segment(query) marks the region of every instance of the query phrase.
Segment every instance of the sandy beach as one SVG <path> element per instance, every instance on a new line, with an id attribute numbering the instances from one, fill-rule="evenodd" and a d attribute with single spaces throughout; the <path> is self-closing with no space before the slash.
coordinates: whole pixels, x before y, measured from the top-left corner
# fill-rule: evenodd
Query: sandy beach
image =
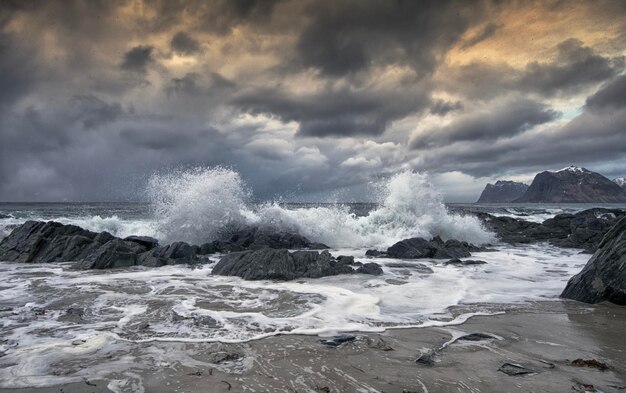
<path id="1" fill-rule="evenodd" d="M 474 317 L 457 326 L 399 329 L 394 329 L 378 334 L 355 334 L 356 340 L 334 347 L 322 345 L 318 336 L 278 336 L 242 344 L 157 342 L 132 345 L 130 352 L 118 356 L 133 356 L 139 361 L 132 371 L 138 379 L 115 379 L 115 372 L 106 380 L 86 380 L 82 382 L 42 388 L 4 389 L 0 392 L 105 392 L 109 391 L 180 392 L 494 392 L 554 392 L 587 391 L 620 392 L 626 389 L 626 347 L 623 333 L 626 320 L 626 308 L 609 305 L 591 306 L 567 301 L 536 303 L 498 315 Z M 533 372 L 525 375 L 510 376 L 498 370 L 506 363 L 520 365 Z M 591 367 L 577 367 L 571 364 L 575 359 L 596 360 L 610 367 L 604 371 Z M 205 366 L 189 367 L 175 361 L 182 351 Z M 470 333 L 484 333 L 493 337 L 478 341 L 453 340 Z M 436 351 L 433 365 L 415 363 L 420 354 Z M 160 354 L 160 362 L 141 364 L 142 354 Z M 87 365 L 57 365 L 60 372 Z M 169 359 L 167 353 L 178 354 Z"/>

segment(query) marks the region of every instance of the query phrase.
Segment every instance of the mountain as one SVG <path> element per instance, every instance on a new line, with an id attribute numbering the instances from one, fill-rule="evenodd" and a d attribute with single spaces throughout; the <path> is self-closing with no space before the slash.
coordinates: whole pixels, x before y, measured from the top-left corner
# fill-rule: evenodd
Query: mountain
<path id="1" fill-rule="evenodd" d="M 624 189 L 626 189 L 626 177 L 618 177 L 620 178 L 613 179 L 613 182 L 618 185 Z"/>
<path id="2" fill-rule="evenodd" d="M 531 185 L 523 195 L 513 202 L 550 203 L 615 203 L 626 202 L 626 191 L 609 179 L 595 172 L 575 166 L 571 166 L 557 171 L 545 171 L 536 175 Z"/>
<path id="3" fill-rule="evenodd" d="M 522 196 L 528 188 L 529 186 L 525 184 L 512 181 L 499 180 L 494 184 L 487 184 L 480 196 L 480 197 L 477 203 L 506 203 L 511 202 Z"/>

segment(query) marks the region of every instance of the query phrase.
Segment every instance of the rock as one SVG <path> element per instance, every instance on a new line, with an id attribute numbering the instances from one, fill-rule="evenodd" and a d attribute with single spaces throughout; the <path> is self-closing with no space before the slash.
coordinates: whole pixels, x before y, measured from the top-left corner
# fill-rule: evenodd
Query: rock
<path id="1" fill-rule="evenodd" d="M 471 334 L 465 335 L 458 338 L 454 341 L 482 341 L 495 339 L 495 337 L 491 335 L 483 333 L 473 333 Z"/>
<path id="2" fill-rule="evenodd" d="M 101 245 L 100 238 L 96 241 L 97 234 L 72 225 L 65 225 L 55 222 L 28 221 L 17 227 L 6 237 L 0 243 L 0 261 L 36 263 L 44 263 L 64 261 L 71 261 L 83 258 Z"/>
<path id="3" fill-rule="evenodd" d="M 238 276 L 247 280 L 291 280 L 299 278 L 316 278 L 333 275 L 354 273 L 354 269 L 348 265 L 337 261 L 326 251 L 321 252 L 315 251 L 300 251 L 290 252 L 285 249 L 277 249 L 265 248 L 261 250 L 237 252 L 225 255 L 212 270 L 212 274 L 231 276 Z"/>
<path id="4" fill-rule="evenodd" d="M 499 180 L 494 184 L 487 184 L 481 194 L 477 203 L 509 203 L 521 197 L 525 193 L 529 186 L 525 184 L 512 181 L 505 181 Z"/>
<path id="5" fill-rule="evenodd" d="M 329 339 L 321 340 L 319 341 L 324 345 L 330 346 L 334 347 L 337 347 L 345 343 L 353 341 L 357 338 L 356 337 L 351 335 L 342 335 L 338 336 L 335 336 Z"/>
<path id="6" fill-rule="evenodd" d="M 138 255 L 146 251 L 145 247 L 137 243 L 129 241 L 125 241 L 120 239 L 113 239 L 103 245 L 85 258 L 74 265 L 74 268 L 81 269 L 102 269 L 128 267 L 136 265 Z"/>
<path id="7" fill-rule="evenodd" d="M 205 254 L 220 252 L 220 253 L 249 250 L 255 250 L 263 248 L 283 249 L 306 249 L 315 250 L 328 249 L 329 247 L 320 243 L 315 243 L 300 235 L 281 231 L 275 231 L 269 228 L 247 227 L 232 233 L 228 238 L 201 245 L 201 251 Z"/>
<path id="8" fill-rule="evenodd" d="M 577 359 L 573 361 L 572 360 L 571 365 L 575 367 L 584 367 L 593 368 L 597 369 L 601 371 L 605 371 L 609 369 L 608 365 L 599 361 L 595 359 L 587 359 L 589 360 L 581 359 Z"/>
<path id="9" fill-rule="evenodd" d="M 545 171 L 536 175 L 532 183 L 523 195 L 513 202 L 534 203 L 617 203 L 626 202 L 626 191 L 621 187 L 604 176 L 586 169 L 571 166 L 558 171 Z"/>
<path id="10" fill-rule="evenodd" d="M 427 366 L 433 366 L 435 363 L 435 358 L 436 352 L 432 351 L 425 353 L 421 355 L 416 359 L 416 363 L 421 364 Z"/>
<path id="11" fill-rule="evenodd" d="M 158 246 L 138 256 L 136 264 L 151 267 L 158 267 L 167 265 L 184 264 L 193 264 L 198 262 L 196 247 L 190 245 L 184 242 L 176 242 L 166 246 Z"/>
<path id="12" fill-rule="evenodd" d="M 435 272 L 429 267 L 423 264 L 419 263 L 389 263 L 385 266 L 392 268 L 400 268 L 417 270 L 419 274 L 420 273 L 427 274 L 431 274 Z"/>
<path id="13" fill-rule="evenodd" d="M 626 305 L 626 217 L 619 220 L 606 234 L 600 244 L 598 249 L 585 266 L 582 271 L 570 279 L 566 287 L 562 293 L 561 297 L 588 303 L 596 303 L 607 301 L 620 305 Z"/>
<path id="14" fill-rule="evenodd" d="M 336 260 L 341 263 L 343 263 L 351 265 L 355 264 L 355 260 L 353 256 L 349 256 L 339 255 L 341 256 L 337 256 Z"/>
<path id="15" fill-rule="evenodd" d="M 482 220 L 486 228 L 495 233 L 502 241 L 513 244 L 520 243 L 529 243 L 549 241 L 551 244 L 562 247 L 579 248 L 592 253 L 596 250 L 604 235 L 620 218 L 626 216 L 626 211 L 618 209 L 593 208 L 573 214 L 560 214 L 541 223 L 530 222 L 509 217 L 498 217 L 485 213 L 474 213 L 478 218 Z"/>
<path id="16" fill-rule="evenodd" d="M 242 355 L 238 353 L 234 352 L 216 352 L 210 354 L 207 359 L 209 363 L 216 364 L 221 364 L 227 362 L 235 361 L 241 359 Z"/>
<path id="17" fill-rule="evenodd" d="M 383 257 L 388 255 L 384 252 L 376 250 L 371 249 L 366 251 L 365 255 L 369 257 Z"/>
<path id="18" fill-rule="evenodd" d="M 457 240 L 451 239 L 445 242 L 441 238 L 437 237 L 430 241 L 420 237 L 414 238 L 406 239 L 396 243 L 387 249 L 387 255 L 393 258 L 410 259 L 427 258 L 440 259 L 461 258 L 471 256 L 471 251 L 483 251 L 484 249 L 465 242 L 461 242 Z"/>
<path id="19" fill-rule="evenodd" d="M 129 236 L 124 239 L 126 241 L 130 241 L 135 242 L 143 246 L 148 250 L 150 250 L 158 246 L 159 244 L 157 239 L 151 237 L 145 236 Z"/>
<path id="20" fill-rule="evenodd" d="M 11 216 L 3 214 L 0 213 L 0 219 L 6 219 L 11 218 Z"/>
<path id="21" fill-rule="evenodd" d="M 382 275 L 383 271 L 380 265 L 375 263 L 365 263 L 356 270 L 357 273 L 373 275 Z"/>
<path id="22" fill-rule="evenodd" d="M 509 363 L 505 363 L 497 370 L 499 371 L 506 374 L 510 376 L 517 376 L 531 374 L 532 374 L 536 372 L 532 370 L 524 367 L 518 364 Z"/>
<path id="23" fill-rule="evenodd" d="M 486 262 L 481 260 L 463 260 L 456 258 L 454 258 L 444 262 L 444 264 L 449 265 L 449 264 L 456 265 L 464 265 L 462 266 L 475 265 L 486 264 Z"/>

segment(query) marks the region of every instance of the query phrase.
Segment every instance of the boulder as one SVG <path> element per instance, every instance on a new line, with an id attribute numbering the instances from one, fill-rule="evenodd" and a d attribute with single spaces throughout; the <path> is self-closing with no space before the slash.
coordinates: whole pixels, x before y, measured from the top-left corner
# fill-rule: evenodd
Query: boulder
<path id="1" fill-rule="evenodd" d="M 443 263 L 446 265 L 460 265 L 464 266 L 475 265 L 486 264 L 486 262 L 481 260 L 462 260 L 457 258 L 453 258 Z"/>
<path id="2" fill-rule="evenodd" d="M 576 248 L 582 249 L 586 252 L 593 253 L 597 248 L 605 233 L 622 217 L 626 216 L 626 211 L 618 209 L 592 208 L 573 214 L 560 214 L 541 223 L 530 222 L 510 217 L 496 216 L 486 213 L 474 213 L 477 217 L 481 219 L 487 229 L 495 233 L 504 242 L 513 244 L 522 243 L 548 242 L 559 247 Z"/>
<path id="3" fill-rule="evenodd" d="M 137 243 L 145 247 L 149 250 L 150 250 L 158 246 L 159 244 L 157 239 L 147 236 L 129 236 L 123 239 L 126 241 L 129 241 Z"/>
<path id="4" fill-rule="evenodd" d="M 223 253 L 236 251 L 255 250 L 263 248 L 284 249 L 304 249 L 315 250 L 328 249 L 329 247 L 320 243 L 315 243 L 300 235 L 281 231 L 276 231 L 267 228 L 251 227 L 246 227 L 235 232 L 225 239 L 214 241 L 210 243 L 206 243 L 200 246 L 200 251 L 202 255 L 217 253 Z"/>
<path id="5" fill-rule="evenodd" d="M 103 245 L 83 259 L 74 265 L 74 268 L 81 269 L 101 269 L 127 267 L 133 266 L 137 264 L 137 255 L 147 251 L 145 247 L 135 242 L 118 239 L 113 239 Z"/>
<path id="6" fill-rule="evenodd" d="M 373 275 L 382 275 L 383 271 L 380 265 L 375 263 L 366 263 L 359 267 L 356 271 L 357 273 Z"/>
<path id="7" fill-rule="evenodd" d="M 0 219 L 6 219 L 11 218 L 11 216 L 0 213 Z"/>
<path id="8" fill-rule="evenodd" d="M 263 248 L 263 249 L 231 253 L 224 256 L 212 270 L 212 274 L 230 276 L 237 276 L 247 280 L 291 280 L 299 278 L 316 278 L 341 274 L 350 274 L 356 271 L 348 264 L 337 261 L 328 251 L 300 251 L 290 252 L 286 249 Z M 374 267 L 369 267 L 366 271 L 374 271 Z"/>
<path id="9" fill-rule="evenodd" d="M 44 263 L 64 261 L 71 261 L 83 258 L 107 241 L 108 236 L 99 236 L 95 233 L 73 225 L 64 225 L 57 222 L 28 221 L 17 227 L 6 237 L 0 243 L 0 261 L 36 263 Z"/>
<path id="10" fill-rule="evenodd" d="M 596 303 L 607 301 L 620 305 L 626 305 L 626 217 L 623 217 L 606 233 L 597 250 L 580 273 L 571 278 L 561 295 L 561 297 L 588 303 Z"/>
<path id="11" fill-rule="evenodd" d="M 418 237 L 403 240 L 396 243 L 387 249 L 386 255 L 393 258 L 408 259 L 413 259 L 426 258 L 441 259 L 462 258 L 471 256 L 471 252 L 484 251 L 484 249 L 465 242 L 461 242 L 457 240 L 451 239 L 445 242 L 440 237 L 436 237 L 431 241 Z"/>

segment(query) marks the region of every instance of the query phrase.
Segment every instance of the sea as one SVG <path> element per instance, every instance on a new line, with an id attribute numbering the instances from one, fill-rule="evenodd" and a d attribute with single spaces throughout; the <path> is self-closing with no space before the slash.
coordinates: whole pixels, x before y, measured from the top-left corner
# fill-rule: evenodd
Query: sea
<path id="1" fill-rule="evenodd" d="M 472 316 L 497 314 L 547 301 L 556 301 L 569 278 L 580 271 L 590 256 L 575 249 L 558 248 L 545 243 L 515 246 L 502 243 L 468 212 L 476 211 L 540 222 L 561 213 L 572 213 L 600 205 L 571 204 L 551 205 L 508 205 L 444 204 L 442 195 L 423 175 L 406 170 L 372 187 L 371 202 L 342 202 L 311 203 L 257 202 L 237 172 L 222 168 L 201 168 L 152 177 L 147 187 L 145 203 L 0 203 L 0 239 L 26 220 L 53 220 L 98 232 L 107 231 L 116 236 L 145 235 L 157 238 L 163 245 L 178 240 L 198 245 L 218 238 L 238 227 L 253 225 L 294 232 L 328 245 L 333 255 L 351 255 L 361 262 L 375 261 L 383 266 L 383 276 L 349 275 L 291 281 L 247 281 L 234 277 L 213 276 L 210 272 L 221 256 L 214 254 L 206 264 L 195 266 L 138 267 L 100 271 L 78 271 L 70 269 L 71 262 L 40 264 L 0 263 L 0 388 L 48 386 L 102 377 L 114 372 L 124 372 L 134 360 L 121 356 L 107 357 L 111 349 L 137 343 L 166 341 L 186 343 L 205 342 L 240 343 L 277 335 L 296 334 L 328 336 L 349 332 L 380 332 L 390 329 L 461 324 Z M 400 240 L 417 236 L 451 238 L 478 244 L 489 244 L 494 251 L 474 253 L 471 258 L 486 261 L 483 265 L 462 266 L 446 265 L 440 260 L 406 261 L 382 258 L 370 259 L 364 255 L 369 248 L 382 250 Z M 91 369 L 66 365 L 93 362 Z M 55 371 L 58 364 L 65 364 L 63 374 Z M 608 205 L 604 207 L 626 209 L 626 205 Z"/>

